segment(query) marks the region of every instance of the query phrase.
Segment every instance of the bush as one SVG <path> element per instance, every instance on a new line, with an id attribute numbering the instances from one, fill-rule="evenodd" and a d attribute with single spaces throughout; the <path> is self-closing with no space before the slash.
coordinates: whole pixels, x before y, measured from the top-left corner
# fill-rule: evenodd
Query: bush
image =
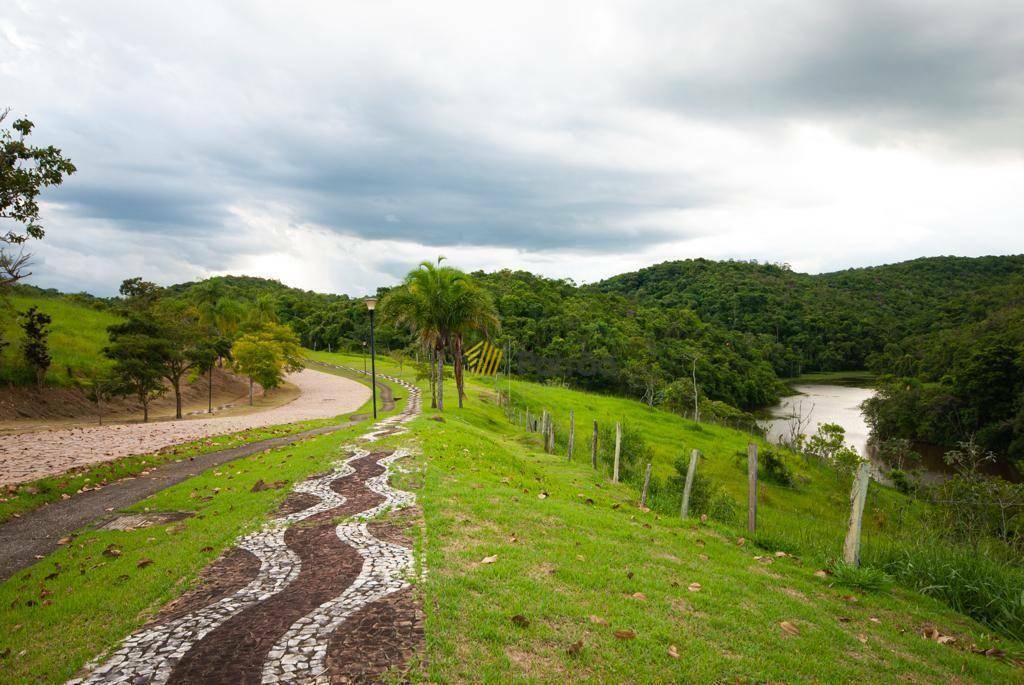
<path id="1" fill-rule="evenodd" d="M 882 570 L 867 566 L 859 566 L 849 565 L 842 562 L 834 562 L 830 564 L 831 580 L 834 584 L 868 592 L 880 591 L 888 588 L 892 583 L 892 578 Z"/>
<path id="2" fill-rule="evenodd" d="M 726 523 L 735 523 L 738 515 L 738 506 L 726 492 L 716 483 L 703 474 L 699 467 L 694 476 L 689 503 L 689 512 L 691 516 L 699 516 L 705 513 L 709 518 Z M 668 483 L 668 489 L 678 495 L 676 512 L 678 512 L 678 504 L 681 500 L 681 494 L 685 486 L 685 479 L 689 464 L 689 456 L 679 456 L 674 463 L 676 474 L 670 477 Z"/>

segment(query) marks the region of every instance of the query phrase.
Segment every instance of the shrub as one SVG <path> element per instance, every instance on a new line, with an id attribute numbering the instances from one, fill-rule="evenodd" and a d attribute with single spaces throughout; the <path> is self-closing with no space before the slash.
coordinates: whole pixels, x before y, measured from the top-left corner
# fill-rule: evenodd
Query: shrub
<path id="1" fill-rule="evenodd" d="M 887 589 L 892 583 L 892 578 L 882 570 L 868 566 L 855 566 L 836 561 L 830 564 L 831 579 L 834 584 L 868 592 L 873 592 Z"/>
<path id="2" fill-rule="evenodd" d="M 710 518 L 726 523 L 735 523 L 737 519 L 738 506 L 732 498 L 715 482 L 703 474 L 699 467 L 694 476 L 689 503 L 689 512 L 691 516 L 699 516 L 705 514 Z M 689 464 L 689 456 L 679 456 L 674 463 L 676 474 L 670 477 L 668 483 L 668 489 L 673 492 L 680 498 L 685 485 L 685 479 Z M 678 511 L 679 498 L 675 509 Z"/>

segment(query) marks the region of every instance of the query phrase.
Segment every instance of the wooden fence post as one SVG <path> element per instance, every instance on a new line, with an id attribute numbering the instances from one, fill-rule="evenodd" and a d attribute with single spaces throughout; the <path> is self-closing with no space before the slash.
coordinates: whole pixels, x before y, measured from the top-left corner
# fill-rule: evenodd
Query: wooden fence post
<path id="1" fill-rule="evenodd" d="M 569 429 L 568 438 L 567 457 L 568 461 L 572 461 L 574 446 L 574 410 L 571 409 L 569 419 Z"/>
<path id="2" fill-rule="evenodd" d="M 689 502 L 693 483 L 700 454 L 699 450 L 695 449 L 692 450 L 683 493 L 680 514 L 681 518 L 687 518 L 689 514 Z"/>
<path id="3" fill-rule="evenodd" d="M 527 432 L 531 432 L 531 417 L 529 408 L 527 407 L 525 410 L 525 427 Z"/>
<path id="4" fill-rule="evenodd" d="M 619 483 L 620 460 L 621 444 L 622 431 L 620 422 L 616 422 L 616 438 L 614 454 L 613 469 L 613 476 L 612 483 Z"/>
<path id="5" fill-rule="evenodd" d="M 863 515 L 870 478 L 870 462 L 866 459 L 861 461 L 854 480 L 851 492 L 851 511 L 849 525 L 844 544 L 843 553 L 843 559 L 846 564 L 855 566 L 859 565 L 860 541 Z"/>
<path id="6" fill-rule="evenodd" d="M 642 492 L 641 502 L 640 504 L 641 508 L 646 508 L 647 498 L 651 475 L 652 463 L 648 462 L 646 469 L 645 476 Z"/>
<path id="7" fill-rule="evenodd" d="M 596 418 L 593 422 L 593 430 L 591 448 L 591 461 L 593 469 L 597 469 L 597 459 L 598 437 L 598 424 Z"/>
<path id="8" fill-rule="evenodd" d="M 547 438 L 547 446 L 546 451 L 549 453 L 554 453 L 555 449 L 555 431 L 553 422 L 553 418 L 549 415 Z"/>
<path id="9" fill-rule="evenodd" d="M 753 443 L 748 443 L 748 534 L 754 534 L 756 529 L 757 489 L 757 445 Z"/>

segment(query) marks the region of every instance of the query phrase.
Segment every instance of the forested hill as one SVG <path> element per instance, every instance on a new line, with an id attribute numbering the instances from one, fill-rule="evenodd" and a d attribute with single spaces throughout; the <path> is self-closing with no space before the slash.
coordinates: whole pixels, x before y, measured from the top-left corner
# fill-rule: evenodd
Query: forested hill
<path id="1" fill-rule="evenodd" d="M 1024 279 L 1024 255 L 975 258 L 949 257 L 923 258 L 895 264 L 814 275 L 795 272 L 784 265 L 737 261 L 716 262 L 703 259 L 667 262 L 587 286 L 597 292 L 618 294 L 644 304 L 693 309 L 703 321 L 760 337 L 777 374 L 791 377 L 807 371 L 867 368 L 873 354 L 910 335 L 919 335 L 979 321 L 1001 306 L 1004 289 L 1019 288 Z"/>

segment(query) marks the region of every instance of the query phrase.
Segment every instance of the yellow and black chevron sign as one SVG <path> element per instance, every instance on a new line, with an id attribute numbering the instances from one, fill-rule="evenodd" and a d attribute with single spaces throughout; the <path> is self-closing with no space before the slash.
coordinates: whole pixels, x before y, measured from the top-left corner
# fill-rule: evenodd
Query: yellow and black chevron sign
<path id="1" fill-rule="evenodd" d="M 503 350 L 492 345 L 486 341 L 481 341 L 465 352 L 468 368 L 472 371 L 485 375 L 492 375 L 498 372 L 503 355 Z"/>

